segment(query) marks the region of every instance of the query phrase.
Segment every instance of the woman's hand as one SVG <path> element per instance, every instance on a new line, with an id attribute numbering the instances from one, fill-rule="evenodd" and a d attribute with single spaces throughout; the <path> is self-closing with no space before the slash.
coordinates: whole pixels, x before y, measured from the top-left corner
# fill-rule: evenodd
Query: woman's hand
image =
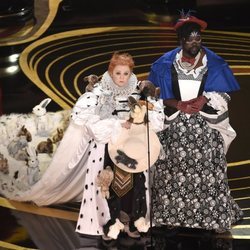
<path id="1" fill-rule="evenodd" d="M 123 123 L 121 123 L 121 125 L 122 127 L 128 129 L 132 128 L 131 127 L 131 122 L 127 121 Z"/>

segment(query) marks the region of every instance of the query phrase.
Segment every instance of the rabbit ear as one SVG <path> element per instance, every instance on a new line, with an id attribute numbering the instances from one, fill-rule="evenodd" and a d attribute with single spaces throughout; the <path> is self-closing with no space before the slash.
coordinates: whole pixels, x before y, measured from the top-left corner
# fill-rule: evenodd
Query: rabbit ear
<path id="1" fill-rule="evenodd" d="M 45 98 L 47 99 L 42 100 L 39 105 L 44 108 L 51 102 L 51 99 L 49 98 Z"/>

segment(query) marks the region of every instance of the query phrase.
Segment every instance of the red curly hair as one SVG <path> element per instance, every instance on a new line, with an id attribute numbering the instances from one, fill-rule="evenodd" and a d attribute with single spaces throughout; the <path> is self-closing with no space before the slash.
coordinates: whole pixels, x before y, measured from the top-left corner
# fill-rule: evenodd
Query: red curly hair
<path id="1" fill-rule="evenodd" d="M 113 54 L 108 67 L 108 71 L 111 75 L 112 74 L 114 67 L 118 65 L 128 65 L 132 72 L 135 64 L 134 61 L 132 57 L 129 53 L 125 52 L 114 52 L 114 54 Z"/>

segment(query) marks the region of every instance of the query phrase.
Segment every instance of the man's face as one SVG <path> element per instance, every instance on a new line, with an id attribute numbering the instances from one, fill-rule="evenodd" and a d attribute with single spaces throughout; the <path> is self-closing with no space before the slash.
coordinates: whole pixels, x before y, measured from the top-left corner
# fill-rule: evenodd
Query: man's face
<path id="1" fill-rule="evenodd" d="M 184 38 L 182 38 L 181 42 L 184 53 L 186 55 L 190 57 L 195 57 L 197 55 L 201 48 L 201 41 L 202 41 L 200 32 L 196 31 L 192 31 L 189 36 Z"/>

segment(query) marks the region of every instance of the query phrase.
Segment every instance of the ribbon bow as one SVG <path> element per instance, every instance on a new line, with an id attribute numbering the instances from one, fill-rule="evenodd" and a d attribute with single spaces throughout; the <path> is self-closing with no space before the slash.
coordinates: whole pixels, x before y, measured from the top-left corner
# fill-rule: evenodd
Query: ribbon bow
<path id="1" fill-rule="evenodd" d="M 192 66 L 195 62 L 195 58 L 188 58 L 183 56 L 181 59 L 182 62 L 186 62 L 191 64 Z"/>

